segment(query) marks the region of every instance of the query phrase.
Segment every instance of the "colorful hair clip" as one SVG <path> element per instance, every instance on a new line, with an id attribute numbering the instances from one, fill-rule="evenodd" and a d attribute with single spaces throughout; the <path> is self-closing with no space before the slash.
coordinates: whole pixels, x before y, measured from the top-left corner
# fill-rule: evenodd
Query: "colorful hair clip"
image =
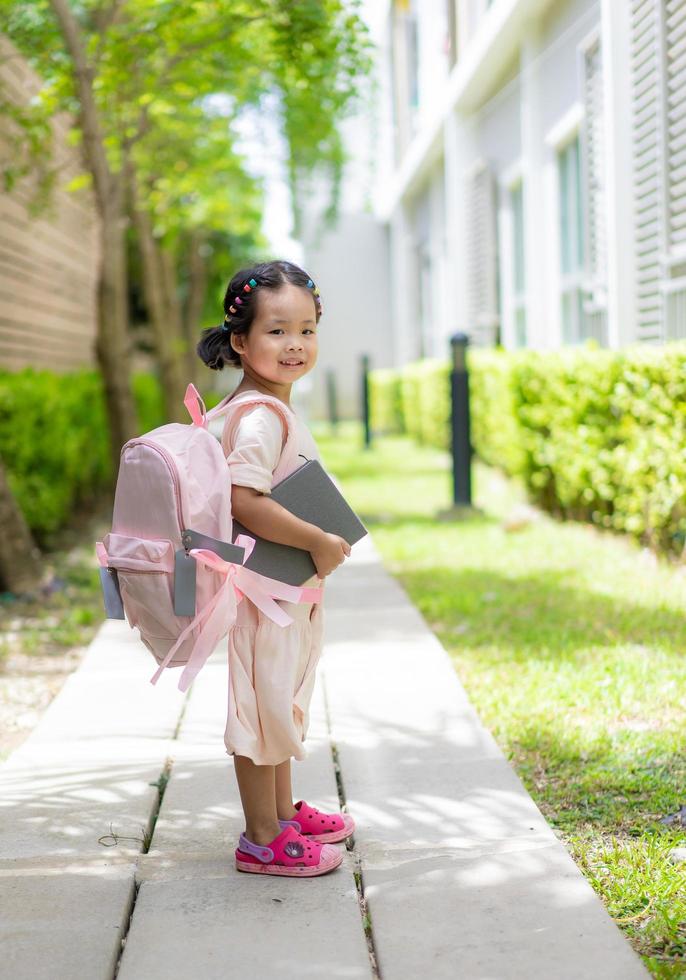
<path id="1" fill-rule="evenodd" d="M 308 279 L 307 286 L 308 288 L 312 288 L 314 284 L 312 280 L 310 279 Z"/>
<path id="2" fill-rule="evenodd" d="M 231 306 L 229 310 L 230 313 L 234 314 L 237 312 L 235 308 L 236 307 Z"/>
<path id="3" fill-rule="evenodd" d="M 235 297 L 234 302 L 239 305 L 242 305 L 242 299 L 239 297 Z"/>

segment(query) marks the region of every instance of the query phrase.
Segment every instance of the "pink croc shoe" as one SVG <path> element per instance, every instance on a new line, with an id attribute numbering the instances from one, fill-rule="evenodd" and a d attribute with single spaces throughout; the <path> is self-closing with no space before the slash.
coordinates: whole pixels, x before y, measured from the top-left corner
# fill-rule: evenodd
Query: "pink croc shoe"
<path id="1" fill-rule="evenodd" d="M 333 870 L 340 865 L 343 859 L 343 854 L 339 849 L 327 844 L 319 844 L 305 838 L 292 827 L 287 825 L 268 845 L 258 845 L 252 842 L 242 833 L 239 839 L 239 845 L 235 852 L 236 867 L 239 871 L 286 876 L 307 877 L 321 875 Z"/>
<path id="2" fill-rule="evenodd" d="M 308 840 L 323 843 L 333 843 L 343 840 L 352 834 L 355 828 L 353 817 L 346 813 L 340 813 L 330 814 L 322 812 L 303 801 L 299 801 L 295 806 L 297 813 L 294 817 L 288 820 L 279 820 L 280 825 L 284 827 L 291 826 Z"/>

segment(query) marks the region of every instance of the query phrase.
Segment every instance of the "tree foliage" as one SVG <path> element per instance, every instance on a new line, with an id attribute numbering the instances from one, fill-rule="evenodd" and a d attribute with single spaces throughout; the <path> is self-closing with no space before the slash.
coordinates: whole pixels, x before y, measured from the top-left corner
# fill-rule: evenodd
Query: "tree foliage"
<path id="1" fill-rule="evenodd" d="M 187 149 L 194 152 L 194 140 L 214 135 L 214 148 L 221 143 L 221 131 L 204 109 L 207 96 L 223 93 L 236 115 L 246 105 L 258 105 L 267 93 L 278 95 L 280 123 L 287 147 L 287 165 L 297 234 L 300 222 L 302 178 L 314 172 L 331 175 L 331 203 L 336 202 L 345 158 L 337 125 L 357 104 L 357 79 L 371 67 L 367 30 L 358 14 L 359 0 L 250 0 L 191 0 L 182 4 L 165 0 L 82 0 L 70 4 L 83 40 L 85 71 L 92 88 L 103 140 L 112 173 L 122 172 L 126 155 L 136 146 L 146 147 L 137 157 L 158 155 L 162 136 L 176 121 L 187 137 Z M 53 0 L 0 0 L 5 32 L 45 82 L 39 96 L 21 112 L 21 128 L 32 140 L 33 159 L 45 158 L 45 120 L 65 110 L 76 120 L 77 139 L 83 140 L 83 105 L 79 90 L 79 72 L 54 13 Z M 14 180 L 26 165 L 15 162 L 5 168 L 5 180 Z M 233 151 L 226 131 L 220 162 L 226 163 Z M 197 217 L 201 193 L 194 193 L 191 211 Z M 233 161 L 235 178 L 241 161 Z"/>

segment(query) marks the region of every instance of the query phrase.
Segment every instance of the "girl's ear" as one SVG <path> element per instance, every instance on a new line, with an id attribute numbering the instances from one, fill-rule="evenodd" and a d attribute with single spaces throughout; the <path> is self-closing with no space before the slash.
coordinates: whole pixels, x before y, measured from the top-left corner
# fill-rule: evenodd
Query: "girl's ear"
<path id="1" fill-rule="evenodd" d="M 230 343 L 232 348 L 235 352 L 240 354 L 245 352 L 245 335 L 241 333 L 232 332 L 230 336 Z"/>

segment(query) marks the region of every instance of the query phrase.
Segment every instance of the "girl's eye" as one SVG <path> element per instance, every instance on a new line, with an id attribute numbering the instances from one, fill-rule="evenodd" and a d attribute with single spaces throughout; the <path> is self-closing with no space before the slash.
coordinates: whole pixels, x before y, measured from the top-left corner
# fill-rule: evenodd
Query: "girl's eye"
<path id="1" fill-rule="evenodd" d="M 282 332 L 282 328 L 275 328 L 269 331 L 271 333 L 279 332 Z M 311 328 L 305 328 L 307 332 L 312 333 L 315 331 Z"/>

